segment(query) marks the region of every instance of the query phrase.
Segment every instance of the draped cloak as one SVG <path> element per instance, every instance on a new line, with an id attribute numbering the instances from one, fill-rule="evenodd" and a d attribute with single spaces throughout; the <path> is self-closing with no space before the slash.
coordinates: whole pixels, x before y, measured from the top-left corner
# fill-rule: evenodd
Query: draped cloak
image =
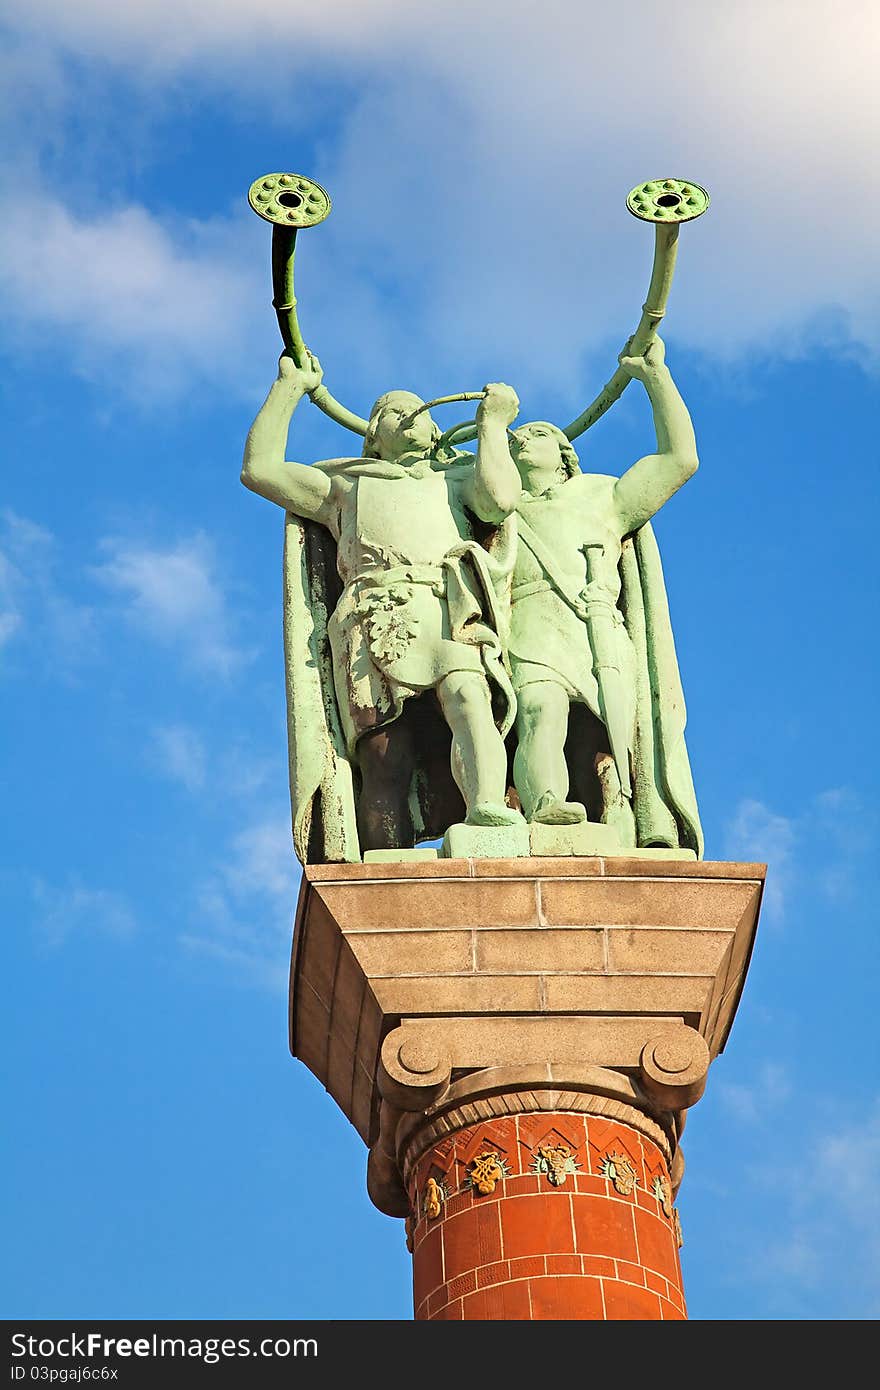
<path id="1" fill-rule="evenodd" d="M 629 748 L 633 789 L 632 803 L 637 845 L 691 848 L 701 858 L 703 838 L 685 739 L 686 712 L 660 556 L 652 527 L 648 522 L 623 540 L 618 568 L 620 587 L 614 615 L 622 671 L 626 677 L 626 701 L 631 715 Z M 514 613 L 509 650 L 515 691 L 534 679 L 561 680 L 573 702 L 584 704 L 601 719 L 588 632 L 580 600 L 537 536 L 534 550 L 529 544 L 528 505 L 519 519 L 518 547 L 530 552 L 529 571 L 543 570 L 543 582 L 517 586 L 518 571 L 514 573 Z M 565 752 L 573 772 L 579 749 L 570 736 Z M 602 475 L 590 476 L 598 484 Z"/>
<path id="2" fill-rule="evenodd" d="M 515 706 L 505 655 L 510 584 L 515 548 L 515 523 L 512 517 L 500 526 L 444 521 L 448 535 L 431 563 L 420 563 L 407 553 L 405 536 L 395 546 L 372 543 L 375 565 L 362 544 L 357 576 L 344 584 L 339 575 L 337 544 L 327 527 L 286 513 L 284 555 L 284 633 L 290 786 L 294 844 L 301 862 L 360 862 L 356 809 L 358 786 L 356 747 L 360 735 L 398 719 L 406 701 L 432 690 L 443 676 L 453 671 L 481 671 L 488 681 L 495 716 L 502 738 L 512 726 Z M 438 711 L 430 707 L 419 727 L 409 800 L 417 839 L 437 838 L 464 811 L 449 765 L 450 732 Z M 393 517 L 381 509 L 382 496 L 369 481 L 399 479 L 398 487 L 408 487 L 400 466 L 362 458 L 313 465 L 332 475 L 342 474 L 360 490 L 355 504 L 378 535 L 393 530 Z M 454 463 L 426 471 L 453 481 L 462 468 Z M 419 632 L 430 632 L 431 641 L 419 643 Z M 464 456 L 464 467 L 472 467 L 472 455 Z"/>

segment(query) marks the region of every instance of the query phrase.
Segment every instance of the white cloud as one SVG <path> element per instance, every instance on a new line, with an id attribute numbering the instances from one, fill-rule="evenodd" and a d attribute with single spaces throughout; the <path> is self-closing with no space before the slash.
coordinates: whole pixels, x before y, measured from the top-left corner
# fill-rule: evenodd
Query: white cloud
<path id="1" fill-rule="evenodd" d="M 12 0 L 23 33 L 46 35 L 80 55 L 101 55 L 153 83 L 185 74 L 187 90 L 222 90 L 260 109 L 273 132 L 302 126 L 296 79 L 331 78 L 345 84 L 345 100 L 321 149 L 322 173 L 335 197 L 334 231 L 319 233 L 336 258 L 335 290 L 348 310 L 348 285 L 380 285 L 391 265 L 410 306 L 406 320 L 381 307 L 398 369 L 440 353 L 452 379 L 436 389 L 471 387 L 494 359 L 512 376 L 575 392 L 583 353 L 627 335 L 644 291 L 652 237 L 622 210 L 623 194 L 642 177 L 669 171 L 709 185 L 714 205 L 707 218 L 682 233 L 681 267 L 672 300 L 669 335 L 720 360 L 750 351 L 760 360 L 830 347 L 876 363 L 879 345 L 874 241 L 880 210 L 880 184 L 865 174 L 874 164 L 875 7 L 861 0 L 842 7 L 827 0 L 697 7 L 688 0 L 633 0 L 623 24 L 616 12 L 551 0 L 538 10 L 490 0 L 449 0 L 440 25 L 434 8 L 383 0 L 325 0 L 324 4 L 147 0 L 119 7 L 106 0 Z M 39 210 L 20 212 L 10 272 L 18 298 L 33 294 L 47 316 L 69 313 L 71 331 L 96 353 L 133 342 L 131 293 L 146 297 L 143 334 L 155 370 L 202 377 L 206 323 L 240 337 L 252 285 L 241 240 L 212 255 L 196 226 L 171 228 L 136 207 L 80 218 L 45 199 Z M 334 328 L 321 309 L 322 343 L 374 323 L 351 312 Z M 43 254 L 52 281 L 52 254 L 59 257 L 70 309 L 59 308 L 58 283 L 38 283 Z M 197 289 L 213 275 L 225 304 L 223 328 Z M 63 248 L 70 238 L 84 266 L 81 287 Z M 39 252 L 26 270 L 28 238 Z"/>
<path id="2" fill-rule="evenodd" d="M 880 1137 L 880 1104 L 877 1104 L 863 1123 L 823 1137 L 817 1145 L 815 1172 L 815 1187 L 824 1189 L 829 1180 L 834 1188 L 833 1205 L 845 1211 L 848 1220 L 854 1223 L 864 1222 L 876 1240 L 880 1243 Z"/>
<path id="3" fill-rule="evenodd" d="M 266 788 L 283 774 L 285 763 L 278 750 L 284 747 L 285 730 L 282 716 L 271 731 L 277 739 L 274 751 L 270 754 L 248 741 L 226 731 L 219 746 L 211 746 L 197 727 L 181 722 L 156 726 L 151 733 L 148 757 L 154 770 L 185 787 L 191 793 L 204 792 L 225 806 L 234 805 L 249 815 L 256 803 L 265 801 Z"/>
<path id="4" fill-rule="evenodd" d="M 282 715 L 270 731 L 274 738 L 271 754 L 259 750 L 252 744 L 241 741 L 228 744 L 213 759 L 218 769 L 219 781 L 223 794 L 226 798 L 246 802 L 259 794 L 265 801 L 265 789 L 269 783 L 286 773 L 286 764 L 284 752 L 286 732 Z"/>
<path id="5" fill-rule="evenodd" d="M 0 615 L 0 643 L 7 641 L 23 628 L 25 620 L 24 610 L 41 589 L 43 593 L 54 561 L 54 537 L 47 529 L 6 508 L 0 516 Z"/>
<path id="6" fill-rule="evenodd" d="M 791 817 L 780 814 L 754 798 L 742 799 L 725 829 L 724 848 L 727 859 L 768 863 L 763 909 L 767 919 L 780 924 L 785 916 L 788 902 L 796 893 L 817 893 L 835 905 L 851 901 L 856 894 L 860 864 L 876 843 L 876 815 L 851 787 L 830 788 L 809 798 L 800 816 Z"/>
<path id="7" fill-rule="evenodd" d="M 744 799 L 739 804 L 733 818 L 725 830 L 725 856 L 730 859 L 769 864 L 764 894 L 764 910 L 771 919 L 781 920 L 784 914 L 786 896 L 791 885 L 793 855 L 796 839 L 796 821 L 773 812 L 762 803 L 753 799 Z"/>
<path id="8" fill-rule="evenodd" d="M 0 515 L 0 650 L 18 640 L 38 642 L 45 659 L 56 670 L 69 671 L 81 658 L 92 654 L 95 636 L 95 615 L 90 608 L 71 599 L 65 591 L 64 581 L 60 578 L 56 539 L 47 528 L 6 508 Z"/>
<path id="9" fill-rule="evenodd" d="M 245 981 L 273 993 L 284 993 L 287 986 L 287 965 L 280 952 L 273 955 L 251 943 L 240 946 L 231 945 L 227 942 L 195 933 L 183 933 L 179 938 L 180 945 L 192 955 L 214 960 L 234 971 L 240 981 Z"/>
<path id="10" fill-rule="evenodd" d="M 251 653 L 235 640 L 233 616 L 218 570 L 213 545 L 208 537 L 199 532 L 165 548 L 122 537 L 110 537 L 99 543 L 104 560 L 83 574 L 79 567 L 63 568 L 57 540 L 47 528 L 8 509 L 0 513 L 0 649 L 28 642 L 55 674 L 72 672 L 78 663 L 97 654 L 101 614 L 96 606 L 85 605 L 70 597 L 88 576 L 113 595 L 126 619 L 138 630 L 179 652 L 186 663 L 211 676 L 229 677 L 251 658 Z M 187 751 L 182 730 L 167 729 L 157 735 L 156 750 L 166 771 L 191 785 L 197 779 L 199 754 L 192 739 Z M 243 781 L 239 755 L 227 757 L 232 780 Z"/>
<path id="11" fill-rule="evenodd" d="M 125 896 L 108 890 L 92 888 L 75 880 L 58 889 L 38 879 L 32 888 L 39 932 L 51 946 L 60 946 L 68 937 L 86 934 L 97 934 L 121 940 L 129 938 L 135 934 L 138 925 L 133 911 Z"/>
<path id="12" fill-rule="evenodd" d="M 190 792 L 200 791 L 204 787 L 206 778 L 206 754 L 203 740 L 197 730 L 182 724 L 172 724 L 158 727 L 153 731 L 152 751 L 155 764 L 161 772 L 172 780 L 180 783 Z"/>
<path id="13" fill-rule="evenodd" d="M 755 1275 L 771 1281 L 784 1280 L 807 1288 L 820 1287 L 829 1269 L 845 1269 L 850 1293 L 850 1317 L 875 1318 L 880 1308 L 880 1196 L 877 1178 L 880 1167 L 880 1108 L 877 1104 L 855 1123 L 836 1127 L 834 1133 L 815 1136 L 807 1146 L 797 1142 L 798 1165 L 790 1180 L 778 1187 L 778 1196 L 788 1213 L 783 1238 L 765 1241 Z"/>
<path id="14" fill-rule="evenodd" d="M 399 29 L 411 28 L 406 11 L 400 12 L 396 0 L 327 0 L 320 6 L 307 5 L 303 0 L 289 0 L 284 7 L 271 0 L 225 0 L 220 6 L 213 0 L 133 0 L 121 7 L 109 0 L 79 0 L 74 8 L 62 0 L 38 0 L 31 6 L 24 0 L 8 0 L 7 13 L 10 19 L 17 14 L 22 30 L 49 35 L 72 50 L 129 62 L 148 70 L 173 69 L 194 62 L 215 62 L 224 55 L 236 63 L 254 61 L 280 43 L 286 47 L 296 40 L 308 49 L 328 43 L 351 51 L 363 46 L 376 48 L 383 19 L 394 16 Z"/>
<path id="15" fill-rule="evenodd" d="M 289 812 L 250 825 L 233 838 L 221 863 L 197 891 L 195 918 L 199 927 L 181 936 L 181 944 L 190 951 L 212 957 L 235 967 L 253 982 L 274 990 L 286 990 L 292 928 L 300 870 L 293 849 Z"/>
<path id="16" fill-rule="evenodd" d="M 724 1255 L 725 1278 L 758 1291 L 765 1318 L 873 1318 L 880 1309 L 880 1103 L 875 1095 L 860 1093 L 843 1081 L 829 1090 L 808 1067 L 804 1087 L 791 1077 L 788 1058 L 783 1066 L 768 1062 L 749 1088 L 717 1084 L 713 1094 L 721 1103 L 720 1115 L 727 1121 L 728 1147 L 739 1156 L 730 1171 L 733 1186 L 717 1185 L 709 1168 L 698 1180 L 716 1191 L 718 1199 L 737 1204 L 741 1217 L 725 1234 L 728 1248 Z"/>
<path id="17" fill-rule="evenodd" d="M 128 621 L 158 641 L 175 647 L 187 661 L 206 674 L 229 677 L 249 656 L 231 639 L 231 617 L 222 585 L 216 574 L 216 563 L 212 543 L 203 533 L 197 533 L 168 548 L 151 547 L 141 542 L 120 537 L 106 538 L 100 545 L 107 559 L 91 571 L 98 582 L 121 597 Z"/>
<path id="18" fill-rule="evenodd" d="M 0 290 L 8 315 L 32 345 L 44 345 L 48 327 L 65 341 L 67 353 L 81 373 L 93 377 L 112 376 L 117 394 L 137 397 L 180 394 L 207 380 L 226 390 L 240 372 L 258 320 L 257 307 L 265 296 L 257 262 L 244 257 L 236 220 L 199 223 L 162 222 L 141 206 L 126 206 L 77 216 L 45 191 L 38 200 L 22 199 L 15 179 L 5 193 L 0 192 L 0 224 L 3 228 L 4 255 L 0 261 Z"/>
<path id="19" fill-rule="evenodd" d="M 24 582 L 19 570 L 14 566 L 8 556 L 0 550 L 0 647 L 6 644 L 21 628 L 23 620 L 21 610 L 21 592 Z"/>
<path id="20" fill-rule="evenodd" d="M 246 901 L 255 893 L 289 906 L 293 889 L 299 873 L 297 861 L 294 856 L 290 817 L 288 813 L 244 829 L 232 841 L 230 859 L 224 871 L 224 875 L 235 897 Z"/>
<path id="21" fill-rule="evenodd" d="M 722 1105 L 738 1123 L 756 1125 L 765 1119 L 768 1111 L 775 1112 L 791 1095 L 791 1083 L 787 1069 L 780 1064 L 767 1062 L 759 1070 L 753 1085 L 746 1086 L 738 1083 L 722 1082 L 717 1083 L 715 1090 Z"/>

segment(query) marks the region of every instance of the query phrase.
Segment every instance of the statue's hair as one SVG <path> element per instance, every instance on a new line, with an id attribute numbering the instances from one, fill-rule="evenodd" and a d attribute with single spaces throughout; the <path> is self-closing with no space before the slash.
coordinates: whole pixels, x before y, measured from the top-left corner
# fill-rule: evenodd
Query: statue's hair
<path id="1" fill-rule="evenodd" d="M 379 458 L 376 448 L 376 441 L 379 419 L 385 406 L 394 399 L 401 396 L 409 397 L 414 403 L 424 404 L 421 398 L 414 393 L 403 390 L 393 390 L 383 394 L 374 403 L 370 411 L 368 427 L 365 433 L 362 456 L 369 458 Z M 432 447 L 441 438 L 441 432 L 436 422 L 432 421 Z"/>
<path id="2" fill-rule="evenodd" d="M 580 472 L 579 458 L 571 442 L 561 429 L 547 421 L 531 421 L 527 424 L 541 424 L 550 430 L 557 441 L 559 445 L 562 463 L 569 477 L 576 477 Z M 514 434 L 519 432 L 514 430 Z"/>

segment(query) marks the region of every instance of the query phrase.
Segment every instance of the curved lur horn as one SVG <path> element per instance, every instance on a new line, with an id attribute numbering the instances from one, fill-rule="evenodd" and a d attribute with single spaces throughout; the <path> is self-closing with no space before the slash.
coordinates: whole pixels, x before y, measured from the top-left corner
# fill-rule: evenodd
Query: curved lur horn
<path id="1" fill-rule="evenodd" d="M 272 173 L 255 180 L 247 193 L 251 209 L 273 226 L 272 248 L 273 304 L 284 344 L 297 366 L 307 365 L 306 349 L 299 326 L 294 289 L 294 264 L 297 230 L 317 225 L 329 215 L 332 201 L 323 187 L 305 176 L 293 173 Z M 336 422 L 361 436 L 365 435 L 368 421 L 344 408 L 322 384 L 308 394 L 316 406 Z"/>
<path id="2" fill-rule="evenodd" d="M 655 337 L 658 325 L 664 314 L 675 267 L 679 226 L 702 215 L 709 206 L 709 194 L 703 187 L 690 181 L 667 178 L 648 181 L 637 186 L 628 194 L 627 207 L 638 219 L 655 223 L 655 248 L 651 279 L 640 322 L 629 344 L 629 355 L 642 355 Z M 631 379 L 626 371 L 619 367 L 591 404 L 563 431 L 569 440 L 575 439 L 593 425 L 621 395 Z M 464 443 L 476 437 L 476 421 L 468 421 L 453 427 L 442 436 L 441 443 L 452 445 Z"/>
<path id="3" fill-rule="evenodd" d="M 675 267 L 679 226 L 702 215 L 710 203 L 706 189 L 692 182 L 668 178 L 649 181 L 634 188 L 627 197 L 627 207 L 638 219 L 655 223 L 655 246 L 651 280 L 638 327 L 629 344 L 628 351 L 631 356 L 642 356 L 656 335 L 658 325 L 664 315 Z M 621 395 L 632 378 L 620 366 L 591 404 L 563 431 L 570 441 L 575 439 L 593 425 Z"/>

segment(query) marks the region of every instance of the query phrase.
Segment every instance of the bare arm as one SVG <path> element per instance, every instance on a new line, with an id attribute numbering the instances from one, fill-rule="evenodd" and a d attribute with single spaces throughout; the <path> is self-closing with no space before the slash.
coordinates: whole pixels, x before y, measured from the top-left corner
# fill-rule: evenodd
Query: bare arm
<path id="1" fill-rule="evenodd" d="M 620 364 L 635 378 L 643 382 L 652 405 L 657 442 L 657 452 L 640 459 L 625 472 L 615 485 L 614 496 L 624 535 L 644 524 L 695 472 L 698 466 L 696 441 L 690 416 L 666 366 L 663 342 L 657 337 L 642 357 L 628 357 L 621 353 Z"/>
<path id="2" fill-rule="evenodd" d="M 478 518 L 489 523 L 500 523 L 515 509 L 522 487 L 519 474 L 510 454 L 507 432 L 519 409 L 519 401 L 513 389 L 501 383 L 489 383 L 477 411 L 477 449 L 474 473 L 465 486 L 465 502 Z"/>
<path id="3" fill-rule="evenodd" d="M 302 464 L 286 462 L 284 456 L 292 414 L 302 397 L 319 384 L 322 376 L 320 365 L 310 354 L 310 367 L 299 369 L 286 353 L 279 361 L 279 373 L 249 432 L 245 447 L 241 480 L 246 487 L 302 517 L 327 522 L 332 486 L 331 479 L 321 471 Z"/>

